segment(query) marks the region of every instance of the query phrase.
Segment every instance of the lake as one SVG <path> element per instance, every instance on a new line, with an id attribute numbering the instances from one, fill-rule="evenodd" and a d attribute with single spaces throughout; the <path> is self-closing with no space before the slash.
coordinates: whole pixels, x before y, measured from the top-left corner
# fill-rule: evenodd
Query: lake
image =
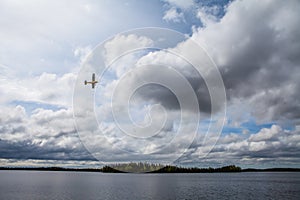
<path id="1" fill-rule="evenodd" d="M 104 199 L 113 200 L 117 199 L 126 200 L 138 200 L 143 199 L 147 200 L 186 199 L 300 199 L 300 173 L 294 172 L 258 172 L 197 174 L 117 174 L 86 172 L 61 172 L 17 171 L 0 171 L 0 200 L 19 199 L 25 200 L 52 199 L 54 200 L 59 199 Z"/>

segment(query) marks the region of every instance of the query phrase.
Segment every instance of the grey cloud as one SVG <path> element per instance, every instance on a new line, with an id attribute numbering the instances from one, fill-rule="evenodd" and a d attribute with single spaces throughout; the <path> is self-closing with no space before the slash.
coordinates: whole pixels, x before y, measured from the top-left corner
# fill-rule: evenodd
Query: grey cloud
<path id="1" fill-rule="evenodd" d="M 26 116 L 24 107 L 19 106 L 7 108 L 2 108 L 3 112 L 0 117 L 1 121 L 4 121 L 0 125 L 0 158 L 13 159 L 39 159 L 62 160 L 95 160 L 83 146 L 77 134 L 77 132 L 73 124 L 72 113 L 68 110 L 63 109 L 55 111 L 39 109 L 34 112 L 34 114 Z M 36 120 L 38 115 L 40 120 Z"/>
<path id="2" fill-rule="evenodd" d="M 300 103 L 300 78 L 300 62 L 299 58 L 300 48 L 300 34 L 299 21 L 300 15 L 298 11 L 300 8 L 300 1 L 290 0 L 286 2 L 280 1 L 270 1 L 264 2 L 243 0 L 245 1 L 234 1 L 228 6 L 227 11 L 223 18 L 219 21 L 208 25 L 205 28 L 201 27 L 194 32 L 192 38 L 204 46 L 217 64 L 220 70 L 225 86 L 230 106 L 236 99 L 242 100 L 243 104 L 249 107 L 253 115 L 261 122 L 289 120 L 299 123 Z M 195 70 L 189 65 L 182 63 L 175 63 L 170 59 L 168 60 L 167 55 L 162 53 L 151 54 L 153 60 L 157 59 L 157 55 L 161 54 L 160 60 L 166 60 L 176 68 L 180 70 L 191 84 L 197 95 L 199 104 L 202 111 L 209 113 L 211 105 L 210 98 L 206 85 L 199 75 L 195 77 Z M 178 109 L 178 105 L 174 99 L 174 96 L 164 89 L 152 88 L 150 87 L 141 94 L 147 99 L 152 95 L 156 95 L 152 99 L 164 105 L 168 108 Z M 191 53 L 196 50 L 189 48 L 188 39 L 186 42 L 174 48 L 187 47 L 181 51 L 188 51 Z M 159 73 L 150 73 L 149 76 L 164 77 Z"/>
<path id="3" fill-rule="evenodd" d="M 168 89 L 164 87 L 155 84 L 151 84 L 142 88 L 138 94 L 144 101 L 147 100 L 152 99 L 155 103 L 159 103 L 168 109 L 173 109 L 178 110 L 180 109 L 180 105 L 176 96 L 177 95 L 173 93 Z M 211 109 L 211 102 L 209 92 L 207 87 L 203 79 L 199 76 L 200 77 L 186 77 L 187 81 L 189 82 L 195 93 L 197 97 L 200 111 L 207 113 L 210 113 Z M 160 76 L 159 72 L 156 72 L 158 77 L 159 76 Z M 186 96 L 186 98 L 191 98 L 191 96 Z"/>
<path id="4" fill-rule="evenodd" d="M 178 100 L 179 97 L 182 96 L 187 99 L 192 98 L 192 95 L 187 93 L 185 84 L 173 76 L 174 70 L 182 76 L 192 89 L 197 98 L 200 111 L 206 113 L 211 113 L 211 101 L 209 92 L 205 81 L 203 78 L 195 68 L 185 60 L 179 57 L 174 56 L 174 55 L 164 51 L 159 51 L 155 52 L 152 52 L 145 56 L 140 58 L 137 64 L 148 65 L 150 66 L 143 69 L 137 70 L 133 77 L 133 81 L 138 82 L 142 80 L 150 80 L 154 81 L 154 84 L 150 83 L 137 90 L 136 95 L 143 101 L 149 101 L 163 105 L 166 109 L 175 110 L 181 110 Z M 180 93 L 174 94 L 170 89 L 171 85 L 176 86 L 176 88 L 181 88 Z M 162 80 L 170 84 L 167 86 L 162 86 L 158 84 L 160 82 L 157 80 Z M 172 70 L 167 69 L 169 66 Z M 157 69 L 161 67 L 161 71 Z M 153 67 L 157 65 L 158 67 Z"/>
<path id="5" fill-rule="evenodd" d="M 286 2 L 278 1 L 272 1 L 263 3 L 254 1 L 236 1 L 230 4 L 224 17 L 219 22 L 204 29 L 199 29 L 194 36 L 197 41 L 206 41 L 208 50 L 217 63 L 221 71 L 229 100 L 237 98 L 244 99 L 245 103 L 254 108 L 252 114 L 260 119 L 267 121 L 270 120 L 289 119 L 294 120 L 299 118 L 300 107 L 299 100 L 300 95 L 299 91 L 299 69 L 300 63 L 297 57 L 300 51 L 300 43 L 298 39 L 300 37 L 299 18 L 299 14 L 300 2 L 291 0 Z M 256 3 L 260 3 L 259 8 Z M 245 10 L 246 6 L 250 9 Z M 272 108 L 271 112 L 267 111 Z"/>
<path id="6" fill-rule="evenodd" d="M 89 153 L 82 148 L 74 149 L 63 148 L 59 148 L 55 146 L 51 147 L 43 147 L 33 144 L 32 145 L 32 141 L 24 141 L 14 142 L 2 140 L 0 140 L 0 156 L 1 158 L 12 159 L 39 159 L 44 160 L 48 159 L 53 160 L 96 160 Z"/>

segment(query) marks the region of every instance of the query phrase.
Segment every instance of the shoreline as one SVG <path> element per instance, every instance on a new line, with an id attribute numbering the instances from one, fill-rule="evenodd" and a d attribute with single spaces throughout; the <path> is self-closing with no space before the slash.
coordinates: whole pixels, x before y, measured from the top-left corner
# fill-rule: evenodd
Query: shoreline
<path id="1" fill-rule="evenodd" d="M 161 170 L 146 172 L 126 172 L 117 170 L 112 168 L 109 170 L 103 170 L 103 168 L 74 168 L 52 167 L 0 167 L 0 171 L 53 171 L 59 171 L 80 172 L 88 172 L 109 173 L 128 173 L 149 174 L 154 174 L 175 173 L 226 173 L 233 173 L 254 172 L 300 172 L 300 168 L 268 168 L 262 169 L 250 168 L 242 169 L 239 171 L 232 171 L 228 170 L 224 171 L 217 170 L 213 171 L 209 171 L 210 168 L 197 168 L 197 170 L 194 170 L 188 171 L 188 168 L 178 168 L 177 167 L 178 171 L 175 170 L 171 171 Z"/>

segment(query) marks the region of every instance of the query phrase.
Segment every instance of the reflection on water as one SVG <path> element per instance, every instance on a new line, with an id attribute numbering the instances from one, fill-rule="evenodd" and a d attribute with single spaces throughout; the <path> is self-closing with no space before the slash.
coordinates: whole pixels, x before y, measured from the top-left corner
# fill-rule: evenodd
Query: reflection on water
<path id="1" fill-rule="evenodd" d="M 116 199 L 128 200 L 141 199 L 151 199 L 155 200 L 164 199 L 246 199 L 300 199 L 300 173 L 290 172 L 260 172 L 238 173 L 189 174 L 107 174 L 87 172 L 48 172 L 26 171 L 0 171 L 0 199 L 20 199 L 24 200 L 43 199 Z"/>

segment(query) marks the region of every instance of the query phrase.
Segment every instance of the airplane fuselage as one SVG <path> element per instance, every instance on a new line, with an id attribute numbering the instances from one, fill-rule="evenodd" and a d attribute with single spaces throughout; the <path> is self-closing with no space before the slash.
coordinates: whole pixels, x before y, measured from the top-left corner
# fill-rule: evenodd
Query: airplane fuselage
<path id="1" fill-rule="evenodd" d="M 87 81 L 86 84 L 94 84 L 98 83 L 98 81 Z"/>

